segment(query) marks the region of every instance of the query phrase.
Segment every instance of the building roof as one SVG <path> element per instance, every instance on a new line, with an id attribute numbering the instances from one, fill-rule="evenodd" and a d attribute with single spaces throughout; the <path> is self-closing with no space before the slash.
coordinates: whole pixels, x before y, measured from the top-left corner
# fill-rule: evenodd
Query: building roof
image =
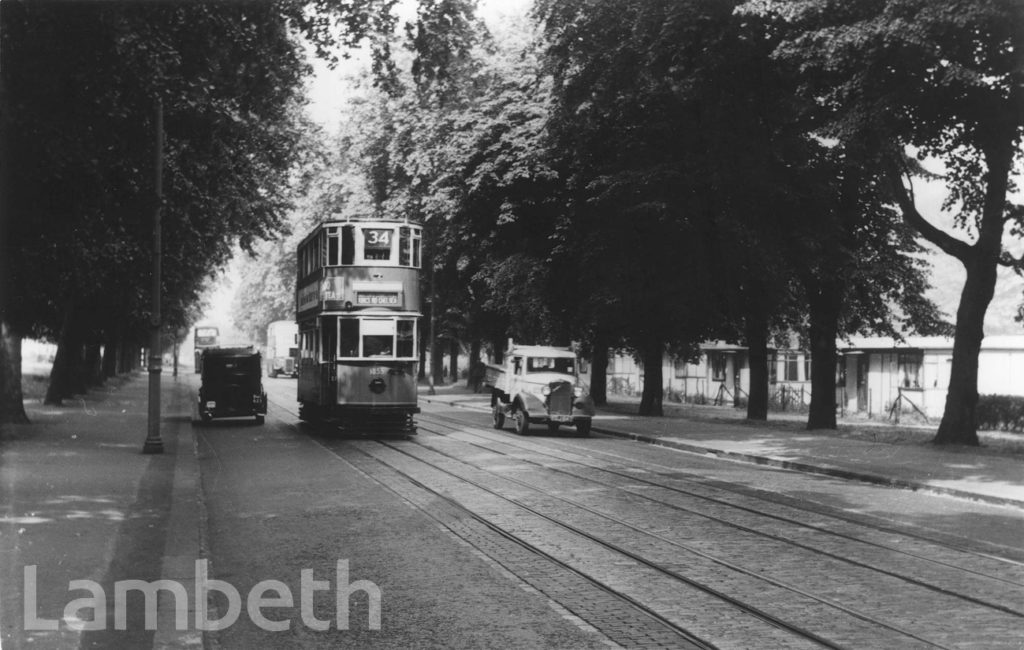
<path id="1" fill-rule="evenodd" d="M 908 336 L 902 342 L 890 337 L 854 337 L 847 341 L 837 341 L 837 347 L 839 351 L 866 351 L 911 349 L 916 350 L 953 350 L 953 337 L 931 336 L 927 337 L 917 336 Z M 984 338 L 981 346 L 983 350 L 1024 350 L 1024 335 L 1003 335 L 1001 336 L 989 336 Z"/>
<path id="2" fill-rule="evenodd" d="M 514 345 L 508 355 L 514 355 L 532 357 L 555 358 L 576 358 L 576 353 L 569 348 L 545 346 Z"/>

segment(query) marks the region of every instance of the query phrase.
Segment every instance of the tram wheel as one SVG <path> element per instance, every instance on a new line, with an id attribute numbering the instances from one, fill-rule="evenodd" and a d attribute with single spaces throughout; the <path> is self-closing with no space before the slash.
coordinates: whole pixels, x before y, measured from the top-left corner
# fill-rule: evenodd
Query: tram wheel
<path id="1" fill-rule="evenodd" d="M 493 429 L 502 429 L 505 423 L 505 414 L 500 404 L 496 404 L 492 410 Z"/>
<path id="2" fill-rule="evenodd" d="M 528 414 L 525 410 L 519 409 L 515 413 L 515 429 L 517 434 L 522 435 L 529 435 L 529 419 Z"/>

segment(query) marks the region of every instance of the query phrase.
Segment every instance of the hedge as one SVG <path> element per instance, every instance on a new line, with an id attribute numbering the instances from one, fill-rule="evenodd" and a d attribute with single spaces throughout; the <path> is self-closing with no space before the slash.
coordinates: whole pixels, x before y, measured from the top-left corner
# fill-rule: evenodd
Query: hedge
<path id="1" fill-rule="evenodd" d="M 1018 432 L 1024 432 L 1024 397 L 1008 395 L 980 395 L 976 412 L 977 428 L 983 430 L 998 430 Z"/>

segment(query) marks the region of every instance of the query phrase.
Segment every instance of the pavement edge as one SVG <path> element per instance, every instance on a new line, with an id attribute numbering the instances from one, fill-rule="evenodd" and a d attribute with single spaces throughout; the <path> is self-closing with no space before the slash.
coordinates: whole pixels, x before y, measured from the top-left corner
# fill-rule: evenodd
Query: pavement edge
<path id="1" fill-rule="evenodd" d="M 704 455 L 712 455 L 724 459 L 808 473 L 908 490 L 954 497 L 987 504 L 1024 509 L 1024 501 L 950 488 L 863 472 L 858 472 L 823 464 L 817 465 L 725 450 L 683 442 L 668 437 L 647 435 L 594 426 L 591 432 Z M 461 403 L 457 400 L 434 399 L 423 399 L 429 403 L 436 403 L 461 408 L 481 410 L 474 406 Z"/>

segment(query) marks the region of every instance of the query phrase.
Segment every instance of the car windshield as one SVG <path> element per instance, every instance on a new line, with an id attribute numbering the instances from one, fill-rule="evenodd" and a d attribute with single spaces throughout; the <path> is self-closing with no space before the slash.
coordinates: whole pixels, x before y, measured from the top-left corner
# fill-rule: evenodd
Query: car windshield
<path id="1" fill-rule="evenodd" d="M 554 372 L 568 374 L 575 374 L 575 359 L 569 358 L 535 357 L 527 358 L 527 372 Z"/>

